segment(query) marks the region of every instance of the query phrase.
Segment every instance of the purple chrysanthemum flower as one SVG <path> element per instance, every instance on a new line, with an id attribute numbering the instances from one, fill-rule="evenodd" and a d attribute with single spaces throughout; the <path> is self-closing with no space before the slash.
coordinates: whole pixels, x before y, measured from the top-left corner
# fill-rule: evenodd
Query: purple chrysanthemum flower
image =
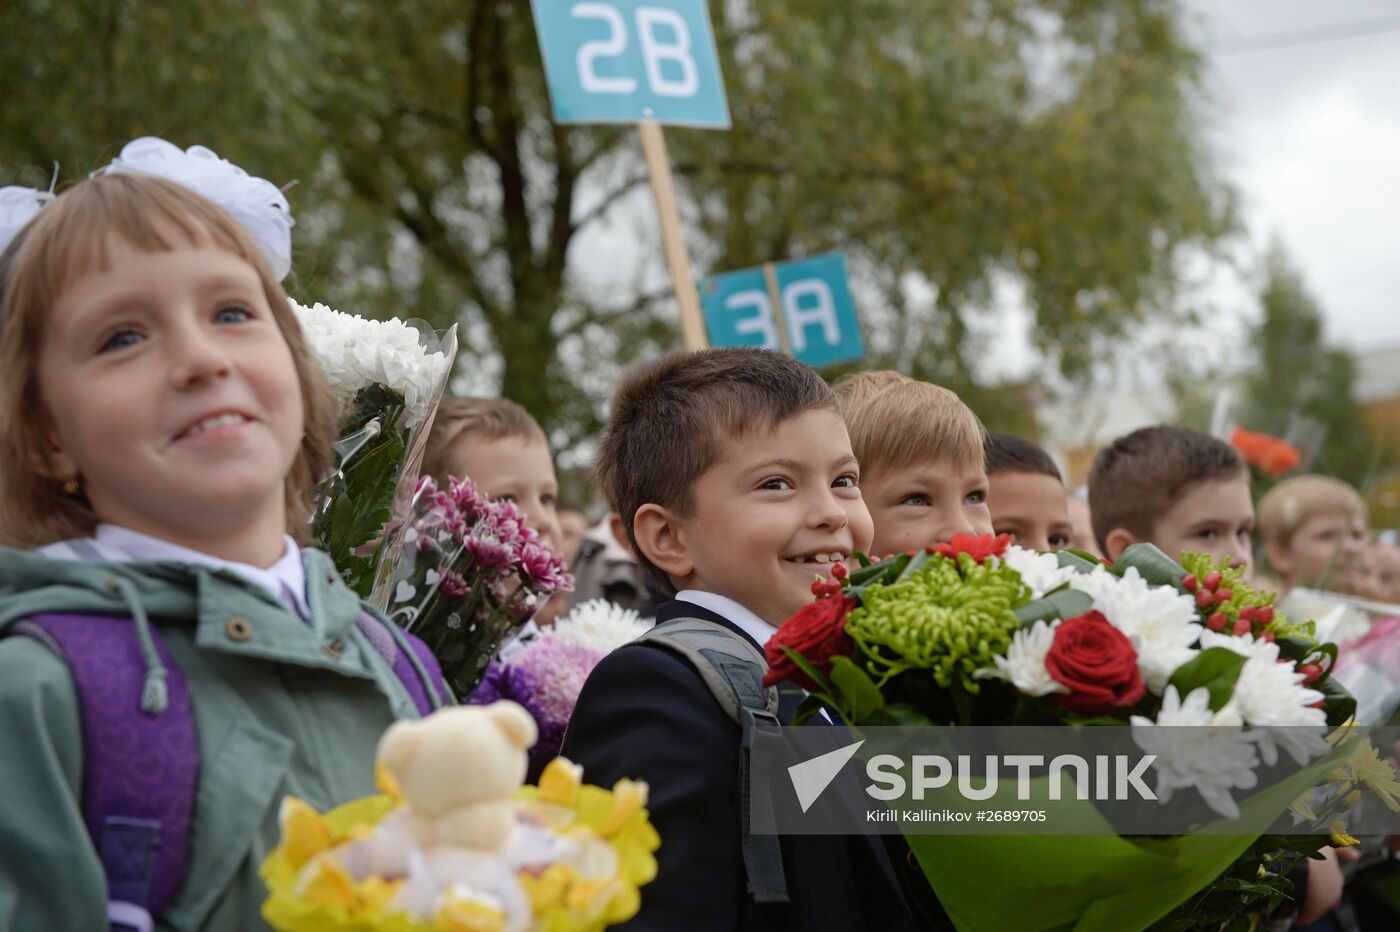
<path id="1" fill-rule="evenodd" d="M 442 573 L 439 585 L 441 592 L 448 597 L 458 601 L 465 599 L 471 589 L 462 576 L 449 570 Z"/>
<path id="2" fill-rule="evenodd" d="M 474 527 L 465 542 L 466 549 L 481 572 L 493 573 L 510 567 L 515 561 L 515 555 L 511 548 L 487 528 L 480 525 Z"/>
<path id="3" fill-rule="evenodd" d="M 558 591 L 570 591 L 573 586 L 573 578 L 567 571 L 563 559 L 541 543 L 531 542 L 524 545 L 520 554 L 520 561 L 526 576 L 535 588 L 546 594 Z"/>
<path id="4" fill-rule="evenodd" d="M 545 633 L 505 661 L 495 660 L 488 667 L 484 677 L 466 700 L 472 704 L 488 704 L 499 699 L 507 699 L 520 703 L 534 717 L 539 729 L 539 739 L 529 752 L 532 774 L 537 774 L 547 762 L 558 755 L 566 726 L 584 682 L 603 656 L 603 652 L 590 647 L 562 642 Z"/>

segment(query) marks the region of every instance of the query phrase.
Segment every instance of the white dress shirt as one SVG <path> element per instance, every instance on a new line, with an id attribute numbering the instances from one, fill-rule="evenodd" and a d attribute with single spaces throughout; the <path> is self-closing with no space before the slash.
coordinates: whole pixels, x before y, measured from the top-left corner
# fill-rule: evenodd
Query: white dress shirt
<path id="1" fill-rule="evenodd" d="M 733 599 L 714 593 L 696 590 L 682 590 L 676 594 L 675 599 L 693 604 L 705 608 L 722 616 L 734 624 L 756 641 L 761 650 L 778 629 L 762 619 L 753 612 Z"/>
<path id="2" fill-rule="evenodd" d="M 62 541 L 40 548 L 37 552 L 52 559 L 75 560 L 98 560 L 114 562 L 159 561 L 190 563 L 228 570 L 259 586 L 293 609 L 304 619 L 309 619 L 310 614 L 306 599 L 306 578 L 300 550 L 291 536 L 285 536 L 284 554 L 272 566 L 265 568 L 222 559 L 119 526 L 105 523 L 97 525 L 93 537 Z"/>

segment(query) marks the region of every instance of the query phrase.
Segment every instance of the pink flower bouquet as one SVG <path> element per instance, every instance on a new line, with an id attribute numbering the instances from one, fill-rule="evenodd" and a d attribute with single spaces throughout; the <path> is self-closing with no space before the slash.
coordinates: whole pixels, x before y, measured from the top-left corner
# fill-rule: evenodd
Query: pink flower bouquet
<path id="1" fill-rule="evenodd" d="M 489 500 L 479 494 L 469 479 L 451 479 L 448 491 L 440 490 L 429 476 L 421 478 L 415 494 L 396 583 L 390 599 L 390 614 L 401 626 L 422 638 L 438 659 L 448 682 L 459 697 L 468 693 L 479 682 L 496 653 L 555 592 L 572 590 L 573 580 L 562 560 L 542 542 L 511 502 Z"/>

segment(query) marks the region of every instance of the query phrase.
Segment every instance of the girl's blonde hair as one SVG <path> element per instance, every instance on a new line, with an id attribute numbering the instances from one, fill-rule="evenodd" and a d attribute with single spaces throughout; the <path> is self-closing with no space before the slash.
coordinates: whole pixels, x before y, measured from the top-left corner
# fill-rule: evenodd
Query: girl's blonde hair
<path id="1" fill-rule="evenodd" d="M 60 196 L 27 225 L 0 257 L 0 544 L 32 548 L 68 538 L 90 535 L 98 519 L 83 495 L 66 493 L 50 456 L 49 444 L 53 423 L 40 389 L 38 366 L 46 321 L 66 286 L 88 273 L 109 269 L 108 237 L 116 235 L 137 249 L 149 252 L 169 251 L 191 244 L 208 244 L 230 251 L 254 267 L 261 281 L 267 302 L 294 360 L 304 404 L 304 437 L 286 482 L 288 532 L 302 543 L 309 534 L 309 520 L 315 487 L 330 468 L 337 421 L 336 405 L 307 346 L 282 286 L 271 274 L 256 243 L 228 213 L 189 189 L 163 179 L 110 173 L 85 180 Z"/>

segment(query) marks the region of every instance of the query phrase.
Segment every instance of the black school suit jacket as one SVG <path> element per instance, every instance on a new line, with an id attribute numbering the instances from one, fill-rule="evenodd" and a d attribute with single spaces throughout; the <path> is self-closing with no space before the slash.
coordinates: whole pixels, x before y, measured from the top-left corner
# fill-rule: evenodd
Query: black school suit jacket
<path id="1" fill-rule="evenodd" d="M 880 932 L 921 927 L 912 917 L 886 861 L 871 850 L 880 839 L 857 836 L 785 836 L 780 839 L 790 903 L 758 905 L 747 892 L 741 850 L 741 816 L 737 788 L 740 727 L 728 718 L 692 666 L 668 649 L 643 642 L 622 647 L 603 659 L 584 685 L 564 739 L 562 754 L 583 767 L 585 782 L 607 787 L 623 776 L 648 782 L 650 818 L 661 837 L 657 878 L 641 889 L 641 911 L 624 929 L 669 932 L 681 930 L 837 930 Z M 659 607 L 657 623 L 680 617 L 697 617 L 721 624 L 752 643 L 752 639 L 722 616 L 690 603 L 673 601 Z"/>

